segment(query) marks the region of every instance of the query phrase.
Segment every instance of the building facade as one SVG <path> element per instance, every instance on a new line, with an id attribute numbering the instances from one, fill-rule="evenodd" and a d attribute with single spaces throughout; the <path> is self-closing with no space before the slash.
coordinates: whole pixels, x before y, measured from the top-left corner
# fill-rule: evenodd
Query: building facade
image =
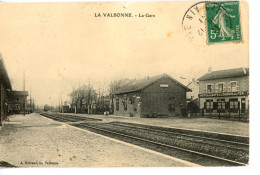
<path id="1" fill-rule="evenodd" d="M 31 101 L 28 105 L 27 102 L 28 91 L 12 91 L 11 94 L 10 99 L 8 105 L 9 113 L 12 114 L 17 114 L 30 113 L 31 111 Z"/>
<path id="2" fill-rule="evenodd" d="M 7 119 L 8 109 L 8 104 L 10 93 L 12 89 L 12 88 L 8 74 L 6 70 L 4 62 L 2 57 L 0 54 L 0 126 L 1 126 L 3 121 Z"/>
<path id="3" fill-rule="evenodd" d="M 140 80 L 135 80 L 119 89 L 113 93 L 114 97 L 114 114 L 119 116 L 142 117 L 164 117 L 177 116 L 182 114 L 182 112 L 186 107 L 186 92 L 191 90 L 173 78 L 165 74 L 160 75 L 152 77 L 148 77 Z"/>
<path id="4" fill-rule="evenodd" d="M 247 113 L 249 108 L 249 68 L 235 68 L 237 69 L 232 69 L 216 71 L 209 72 L 198 79 L 199 81 L 199 89 L 200 107 L 205 114 L 224 113 Z"/>

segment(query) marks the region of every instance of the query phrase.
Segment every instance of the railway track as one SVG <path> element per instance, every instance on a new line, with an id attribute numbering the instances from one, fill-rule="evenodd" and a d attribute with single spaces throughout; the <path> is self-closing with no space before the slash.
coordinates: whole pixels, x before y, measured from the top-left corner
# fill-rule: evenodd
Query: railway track
<path id="1" fill-rule="evenodd" d="M 44 116 L 57 121 L 64 122 L 71 122 L 86 121 L 102 121 L 102 119 L 89 118 L 88 116 L 88 118 L 84 117 L 69 115 L 53 114 L 45 113 L 41 113 L 40 115 Z"/>
<path id="2" fill-rule="evenodd" d="M 201 135 L 183 132 L 175 132 L 170 130 L 173 128 L 167 128 L 150 126 L 138 124 L 118 122 L 105 123 L 101 123 L 92 118 L 83 117 L 68 115 L 45 114 L 43 116 L 62 122 L 77 122 L 77 123 L 69 123 L 71 125 L 110 137 L 143 147 L 175 157 L 202 165 L 203 166 L 244 166 L 248 163 L 249 145 L 246 140 L 240 139 L 234 139 L 239 141 L 233 141 L 228 138 L 227 140 L 214 137 L 205 137 L 205 133 Z M 78 123 L 79 121 L 88 121 L 83 123 Z M 219 137 L 223 139 L 223 136 Z"/>
<path id="3" fill-rule="evenodd" d="M 143 125 L 128 123 L 115 122 L 113 123 L 109 123 L 116 126 L 130 127 L 130 128 L 143 130 L 147 132 L 153 132 L 157 134 L 158 135 L 164 136 L 165 135 L 173 137 L 177 139 L 181 139 L 198 143 L 209 144 L 207 145 L 218 146 L 223 147 L 228 149 L 243 150 L 248 150 L 249 145 L 248 143 L 244 143 L 226 140 L 213 138 L 202 136 L 189 134 L 178 132 L 159 129 L 161 127 L 158 127 L 158 129 L 149 128 L 151 127 Z"/>

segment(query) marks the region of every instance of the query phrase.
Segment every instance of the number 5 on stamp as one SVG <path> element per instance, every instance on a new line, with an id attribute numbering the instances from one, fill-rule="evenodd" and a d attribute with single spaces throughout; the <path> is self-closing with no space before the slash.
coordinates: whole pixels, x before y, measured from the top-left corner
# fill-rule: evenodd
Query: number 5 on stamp
<path id="1" fill-rule="evenodd" d="M 208 38 L 208 42 L 209 44 L 214 43 L 227 42 L 231 41 L 232 42 L 239 42 L 242 40 L 241 31 L 240 19 L 239 6 L 239 2 L 237 1 L 226 1 L 224 2 L 207 2 L 206 5 L 206 16 L 207 24 Z"/>

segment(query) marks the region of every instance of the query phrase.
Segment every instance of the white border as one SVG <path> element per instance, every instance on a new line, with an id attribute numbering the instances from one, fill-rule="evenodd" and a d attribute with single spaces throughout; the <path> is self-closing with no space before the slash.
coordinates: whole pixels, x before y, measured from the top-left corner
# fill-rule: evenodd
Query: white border
<path id="1" fill-rule="evenodd" d="M 21 168 L 19 169 L 0 169 L 0 175 L 4 174 L 25 175 L 31 174 L 33 175 L 38 174 L 42 175 L 51 174 L 59 175 L 76 174 L 92 175 L 96 174 L 113 175 L 117 174 L 124 175 L 131 175 L 142 174 L 157 175 L 168 174 L 175 175 L 182 174 L 180 175 L 186 174 L 193 175 L 197 174 L 202 175 L 212 175 L 229 174 L 236 175 L 259 174 L 260 170 L 259 162 L 260 150 L 260 143 L 259 139 L 260 129 L 260 116 L 259 105 L 260 95 L 259 89 L 260 85 L 259 80 L 260 71 L 259 67 L 260 63 L 259 44 L 260 40 L 259 33 L 260 26 L 259 23 L 259 19 L 260 1 L 256 0 L 249 0 L 250 32 L 250 98 L 250 161 L 249 166 L 245 167 L 236 167 L 214 168 L 210 167 L 206 168 L 151 168 L 86 168 L 59 169 L 55 168 L 42 169 L 44 168 L 26 169 Z M 32 0 L 24 0 L 20 1 L 16 0 L 4 0 L 4 2 L 36 2 Z M 37 2 L 51 2 L 51 0 L 37 0 Z M 56 0 L 56 2 L 68 2 L 71 0 Z M 120 1 L 118 0 L 112 0 L 115 1 Z M 106 1 L 108 0 L 101 0 Z"/>

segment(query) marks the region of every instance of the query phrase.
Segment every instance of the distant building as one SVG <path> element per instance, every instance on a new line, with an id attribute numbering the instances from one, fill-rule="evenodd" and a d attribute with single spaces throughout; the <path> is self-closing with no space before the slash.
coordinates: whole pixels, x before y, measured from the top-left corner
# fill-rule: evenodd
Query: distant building
<path id="1" fill-rule="evenodd" d="M 69 113 L 70 111 L 71 113 L 70 108 L 68 104 L 68 101 L 64 101 L 64 104 L 62 104 L 61 109 L 62 110 L 59 112 L 65 113 Z"/>
<path id="2" fill-rule="evenodd" d="M 31 112 L 31 108 L 30 107 L 27 103 L 27 101 L 28 91 L 12 91 L 11 93 L 10 100 L 8 105 L 9 113 L 12 114 L 21 114 L 25 112 L 26 113 L 27 113 Z"/>
<path id="3" fill-rule="evenodd" d="M 69 113 L 70 111 L 69 105 L 63 105 L 61 111 L 63 113 Z"/>
<path id="4" fill-rule="evenodd" d="M 200 108 L 203 109 L 205 113 L 219 113 L 217 112 L 226 113 L 230 112 L 237 113 L 239 112 L 244 113 L 248 111 L 249 105 L 249 68 L 237 68 L 235 69 L 230 69 L 226 70 L 214 71 L 209 70 L 209 72 L 198 79 L 199 81 L 199 88 Z"/>
<path id="5" fill-rule="evenodd" d="M 193 91 L 187 92 L 187 99 L 191 101 L 197 99 L 199 94 L 199 82 L 193 78 L 191 82 L 188 83 L 187 87 Z"/>
<path id="6" fill-rule="evenodd" d="M 189 111 L 190 115 L 193 115 L 195 113 L 199 112 L 200 107 L 199 100 L 198 95 L 199 97 L 199 84 L 198 80 L 196 80 L 193 78 L 191 82 L 188 83 L 187 87 L 192 90 L 191 92 L 187 92 L 187 99 L 188 113 Z"/>
<path id="7" fill-rule="evenodd" d="M 2 122 L 7 119 L 8 109 L 8 104 L 10 93 L 12 89 L 12 88 L 8 74 L 5 66 L 4 63 L 2 56 L 0 54 L 0 126 L 2 126 Z"/>
<path id="8" fill-rule="evenodd" d="M 120 88 L 113 93 L 114 97 L 114 114 L 119 116 L 144 117 L 151 117 L 176 116 L 181 115 L 182 111 L 186 108 L 186 92 L 191 91 L 190 89 L 173 78 L 166 74 L 162 74 L 157 76 L 144 78 L 145 79 L 137 80 L 133 81 Z"/>

